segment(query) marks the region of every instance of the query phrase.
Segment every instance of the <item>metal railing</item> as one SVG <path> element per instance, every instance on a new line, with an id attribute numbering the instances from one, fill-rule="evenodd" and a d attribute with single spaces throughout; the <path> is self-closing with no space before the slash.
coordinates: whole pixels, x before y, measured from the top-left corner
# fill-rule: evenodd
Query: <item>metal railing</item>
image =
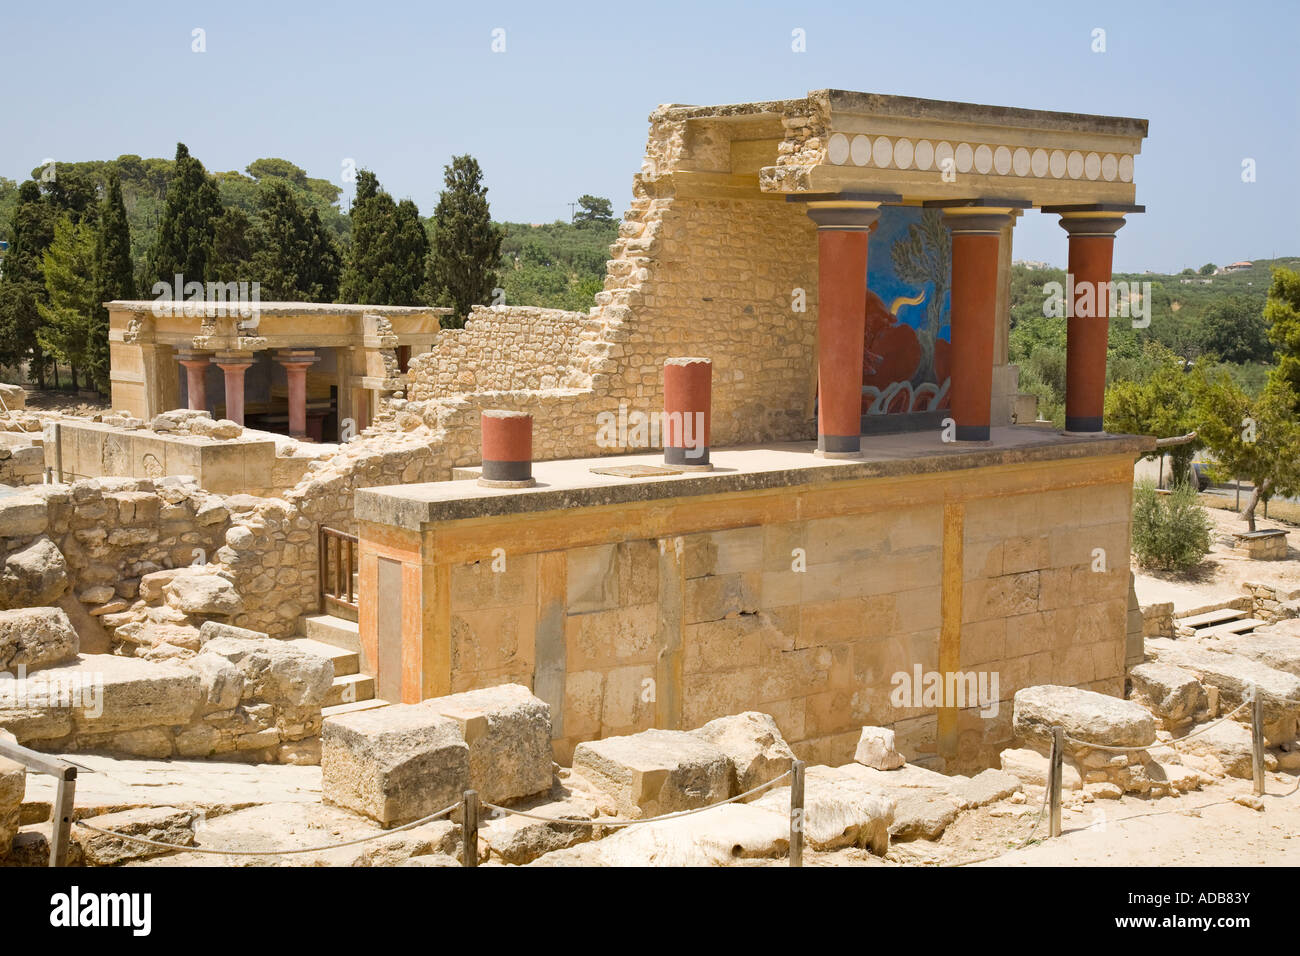
<path id="1" fill-rule="evenodd" d="M 77 768 L 72 764 L 0 739 L 0 756 L 15 761 L 29 770 L 54 776 L 57 780 L 55 797 L 51 809 L 51 822 L 49 867 L 66 867 L 70 843 L 70 834 L 75 796 Z"/>
<path id="2" fill-rule="evenodd" d="M 319 530 L 319 576 L 320 610 L 327 613 L 331 607 L 343 607 L 355 612 L 359 611 L 359 604 L 353 584 L 353 574 L 357 567 L 358 536 L 334 529 L 321 526 Z"/>

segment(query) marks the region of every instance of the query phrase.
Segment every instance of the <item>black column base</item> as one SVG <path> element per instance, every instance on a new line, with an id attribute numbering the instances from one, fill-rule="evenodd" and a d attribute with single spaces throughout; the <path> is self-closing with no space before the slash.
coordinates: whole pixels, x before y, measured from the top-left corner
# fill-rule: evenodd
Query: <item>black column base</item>
<path id="1" fill-rule="evenodd" d="M 1066 416 L 1065 427 L 1066 432 L 1089 433 L 1099 433 L 1103 431 L 1103 416 L 1089 417 L 1074 417 Z"/>
<path id="2" fill-rule="evenodd" d="M 988 441 L 990 438 L 990 425 L 956 425 L 954 433 L 956 441 Z"/>

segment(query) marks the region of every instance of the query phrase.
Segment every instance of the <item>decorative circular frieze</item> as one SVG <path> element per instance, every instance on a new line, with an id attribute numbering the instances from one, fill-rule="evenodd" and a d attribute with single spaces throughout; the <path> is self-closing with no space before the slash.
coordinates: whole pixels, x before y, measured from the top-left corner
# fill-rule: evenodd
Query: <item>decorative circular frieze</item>
<path id="1" fill-rule="evenodd" d="M 914 160 L 916 167 L 920 170 L 929 170 L 933 164 L 935 155 L 935 147 L 927 140 L 923 139 L 917 142 L 914 152 Z"/>
<path id="2" fill-rule="evenodd" d="M 1090 151 L 1084 159 L 1084 173 L 1089 180 L 1095 180 L 1099 177 L 1101 169 L 1101 160 L 1098 154 Z"/>
<path id="3" fill-rule="evenodd" d="M 1118 174 L 1121 181 L 1126 182 L 1131 182 L 1133 177 L 1133 169 L 1134 161 L 1132 155 L 1124 155 L 1119 159 L 1118 168 Z"/>
<path id="4" fill-rule="evenodd" d="M 956 170 L 961 173 L 967 173 L 972 169 L 974 152 L 971 146 L 966 143 L 959 143 L 954 152 L 954 158 L 956 165 Z"/>
<path id="5" fill-rule="evenodd" d="M 894 145 L 893 158 L 895 165 L 900 169 L 907 169 L 911 167 L 914 155 L 914 148 L 912 142 L 906 138 L 899 138 Z"/>
<path id="6" fill-rule="evenodd" d="M 841 133 L 833 133 L 830 137 L 827 144 L 827 156 L 834 165 L 842 165 L 849 159 L 850 151 L 850 143 L 848 137 Z"/>
<path id="7" fill-rule="evenodd" d="M 1031 162 L 1032 171 L 1034 176 L 1041 178 L 1046 176 L 1049 170 L 1049 158 L 1047 153 L 1043 148 L 1038 148 L 1033 151 Z"/>
<path id="8" fill-rule="evenodd" d="M 868 136 L 860 134 L 853 137 L 850 151 L 852 162 L 858 166 L 864 166 L 869 164 L 871 157 L 871 142 Z"/>
<path id="9" fill-rule="evenodd" d="M 1011 171 L 1013 160 L 1011 150 L 1005 146 L 1000 146 L 994 151 L 993 158 L 993 168 L 1000 175 L 1006 175 Z"/>
<path id="10" fill-rule="evenodd" d="M 993 151 L 987 144 L 981 144 L 975 149 L 974 156 L 974 165 L 977 172 L 981 174 L 987 174 L 993 169 Z"/>
<path id="11" fill-rule="evenodd" d="M 875 138 L 872 150 L 872 158 L 875 165 L 882 168 L 887 168 L 891 165 L 893 153 L 893 145 L 889 138 L 884 136 Z"/>
<path id="12" fill-rule="evenodd" d="M 1058 149 L 1051 152 L 1049 159 L 1049 171 L 1054 178 L 1061 178 L 1065 175 L 1067 166 L 1067 158 L 1063 151 Z"/>
<path id="13" fill-rule="evenodd" d="M 1108 182 L 1112 181 L 1116 178 L 1118 171 L 1118 161 L 1114 154 L 1107 153 L 1102 159 L 1101 164 L 1101 173 L 1103 178 Z"/>

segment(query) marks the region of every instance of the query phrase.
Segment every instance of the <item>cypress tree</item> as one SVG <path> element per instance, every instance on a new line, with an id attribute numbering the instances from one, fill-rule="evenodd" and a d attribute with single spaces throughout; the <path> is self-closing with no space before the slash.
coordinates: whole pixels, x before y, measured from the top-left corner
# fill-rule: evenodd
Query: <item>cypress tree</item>
<path id="1" fill-rule="evenodd" d="M 370 170 L 359 170 L 356 193 L 351 209 L 352 242 L 347 254 L 338 296 L 341 302 L 389 305 L 421 305 L 421 290 L 424 262 L 428 252 L 428 241 L 415 204 L 408 199 L 396 204 L 389 194 L 381 189 L 375 176 Z"/>
<path id="2" fill-rule="evenodd" d="M 48 302 L 37 303 L 43 322 L 38 332 L 39 343 L 46 352 L 71 367 L 73 388 L 78 386 L 78 371 L 88 371 L 92 324 L 99 307 L 96 299 L 95 260 L 96 238 L 93 224 L 76 222 L 67 215 L 57 223 L 53 239 L 43 258 L 42 267 Z"/>
<path id="3" fill-rule="evenodd" d="M 87 370 L 94 385 L 101 393 L 107 393 L 109 386 L 109 314 L 104 302 L 135 299 L 136 291 L 131 252 L 131 235 L 119 177 L 110 173 L 105 196 L 101 205 L 95 245 L 95 277 L 96 285 L 95 306 L 87 350 Z"/>
<path id="4" fill-rule="evenodd" d="M 153 272 L 157 280 L 172 283 L 176 274 L 182 274 L 186 283 L 194 281 L 202 282 L 212 278 L 213 252 L 216 223 L 222 212 L 217 186 L 199 161 L 192 157 L 184 144 L 178 144 L 172 178 L 168 188 L 153 260 Z M 173 290 L 175 296 L 181 297 L 183 290 Z"/>
<path id="5" fill-rule="evenodd" d="M 40 304 L 48 304 L 41 264 L 45 253 L 53 239 L 54 221 L 50 207 L 43 201 L 38 183 L 28 180 L 19 187 L 12 223 L 12 240 L 0 284 L 0 363 L 16 364 L 29 360 L 39 387 L 44 388 L 48 360 L 39 342 L 38 333 L 41 325 Z"/>
<path id="6" fill-rule="evenodd" d="M 501 260 L 500 251 L 503 233 L 492 223 L 480 166 L 471 155 L 457 156 L 443 169 L 446 187 L 441 193 L 434 215 L 434 241 L 428 265 L 429 287 L 436 300 L 455 309 L 452 325 L 462 327 L 472 305 L 488 303 L 499 281 L 495 271 Z"/>
<path id="7" fill-rule="evenodd" d="M 331 301 L 337 293 L 340 263 L 338 251 L 314 209 L 309 214 L 284 180 L 270 180 L 259 196 L 259 223 L 256 229 L 256 249 L 252 258 L 251 274 L 260 283 L 262 296 L 267 299 L 286 301 Z"/>

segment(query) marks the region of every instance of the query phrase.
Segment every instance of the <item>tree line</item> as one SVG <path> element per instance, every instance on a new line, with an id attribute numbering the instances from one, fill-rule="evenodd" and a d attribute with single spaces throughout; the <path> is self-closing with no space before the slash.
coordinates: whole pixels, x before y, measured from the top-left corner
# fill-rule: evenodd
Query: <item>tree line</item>
<path id="1" fill-rule="evenodd" d="M 26 363 L 40 388 L 62 366 L 72 369 L 73 384 L 108 392 L 108 317 L 103 301 L 155 297 L 156 283 L 164 283 L 178 299 L 184 290 L 171 288 L 179 274 L 185 283 L 258 282 L 260 300 L 446 306 L 454 311 L 443 324 L 458 328 L 474 305 L 504 301 L 584 309 L 600 286 L 594 272 L 603 276 L 604 251 L 615 227 L 608 200 L 585 195 L 571 225 L 555 224 L 565 232 L 593 235 L 601 256 L 583 256 L 583 276 L 566 276 L 561 289 L 537 276 L 536 266 L 560 274 L 572 268 L 564 240 L 508 246 L 503 277 L 503 243 L 519 226 L 492 222 L 481 166 L 471 155 L 457 156 L 444 168 L 444 186 L 433 214 L 425 219 L 411 199 L 394 200 L 370 169 L 356 170 L 356 194 L 346 215 L 336 206 L 341 190 L 283 159 L 258 159 L 240 173 L 211 173 L 179 143 L 173 161 L 124 156 L 114 160 L 39 167 L 21 186 L 0 178 L 0 237 L 10 241 L 0 278 L 0 366 Z"/>

